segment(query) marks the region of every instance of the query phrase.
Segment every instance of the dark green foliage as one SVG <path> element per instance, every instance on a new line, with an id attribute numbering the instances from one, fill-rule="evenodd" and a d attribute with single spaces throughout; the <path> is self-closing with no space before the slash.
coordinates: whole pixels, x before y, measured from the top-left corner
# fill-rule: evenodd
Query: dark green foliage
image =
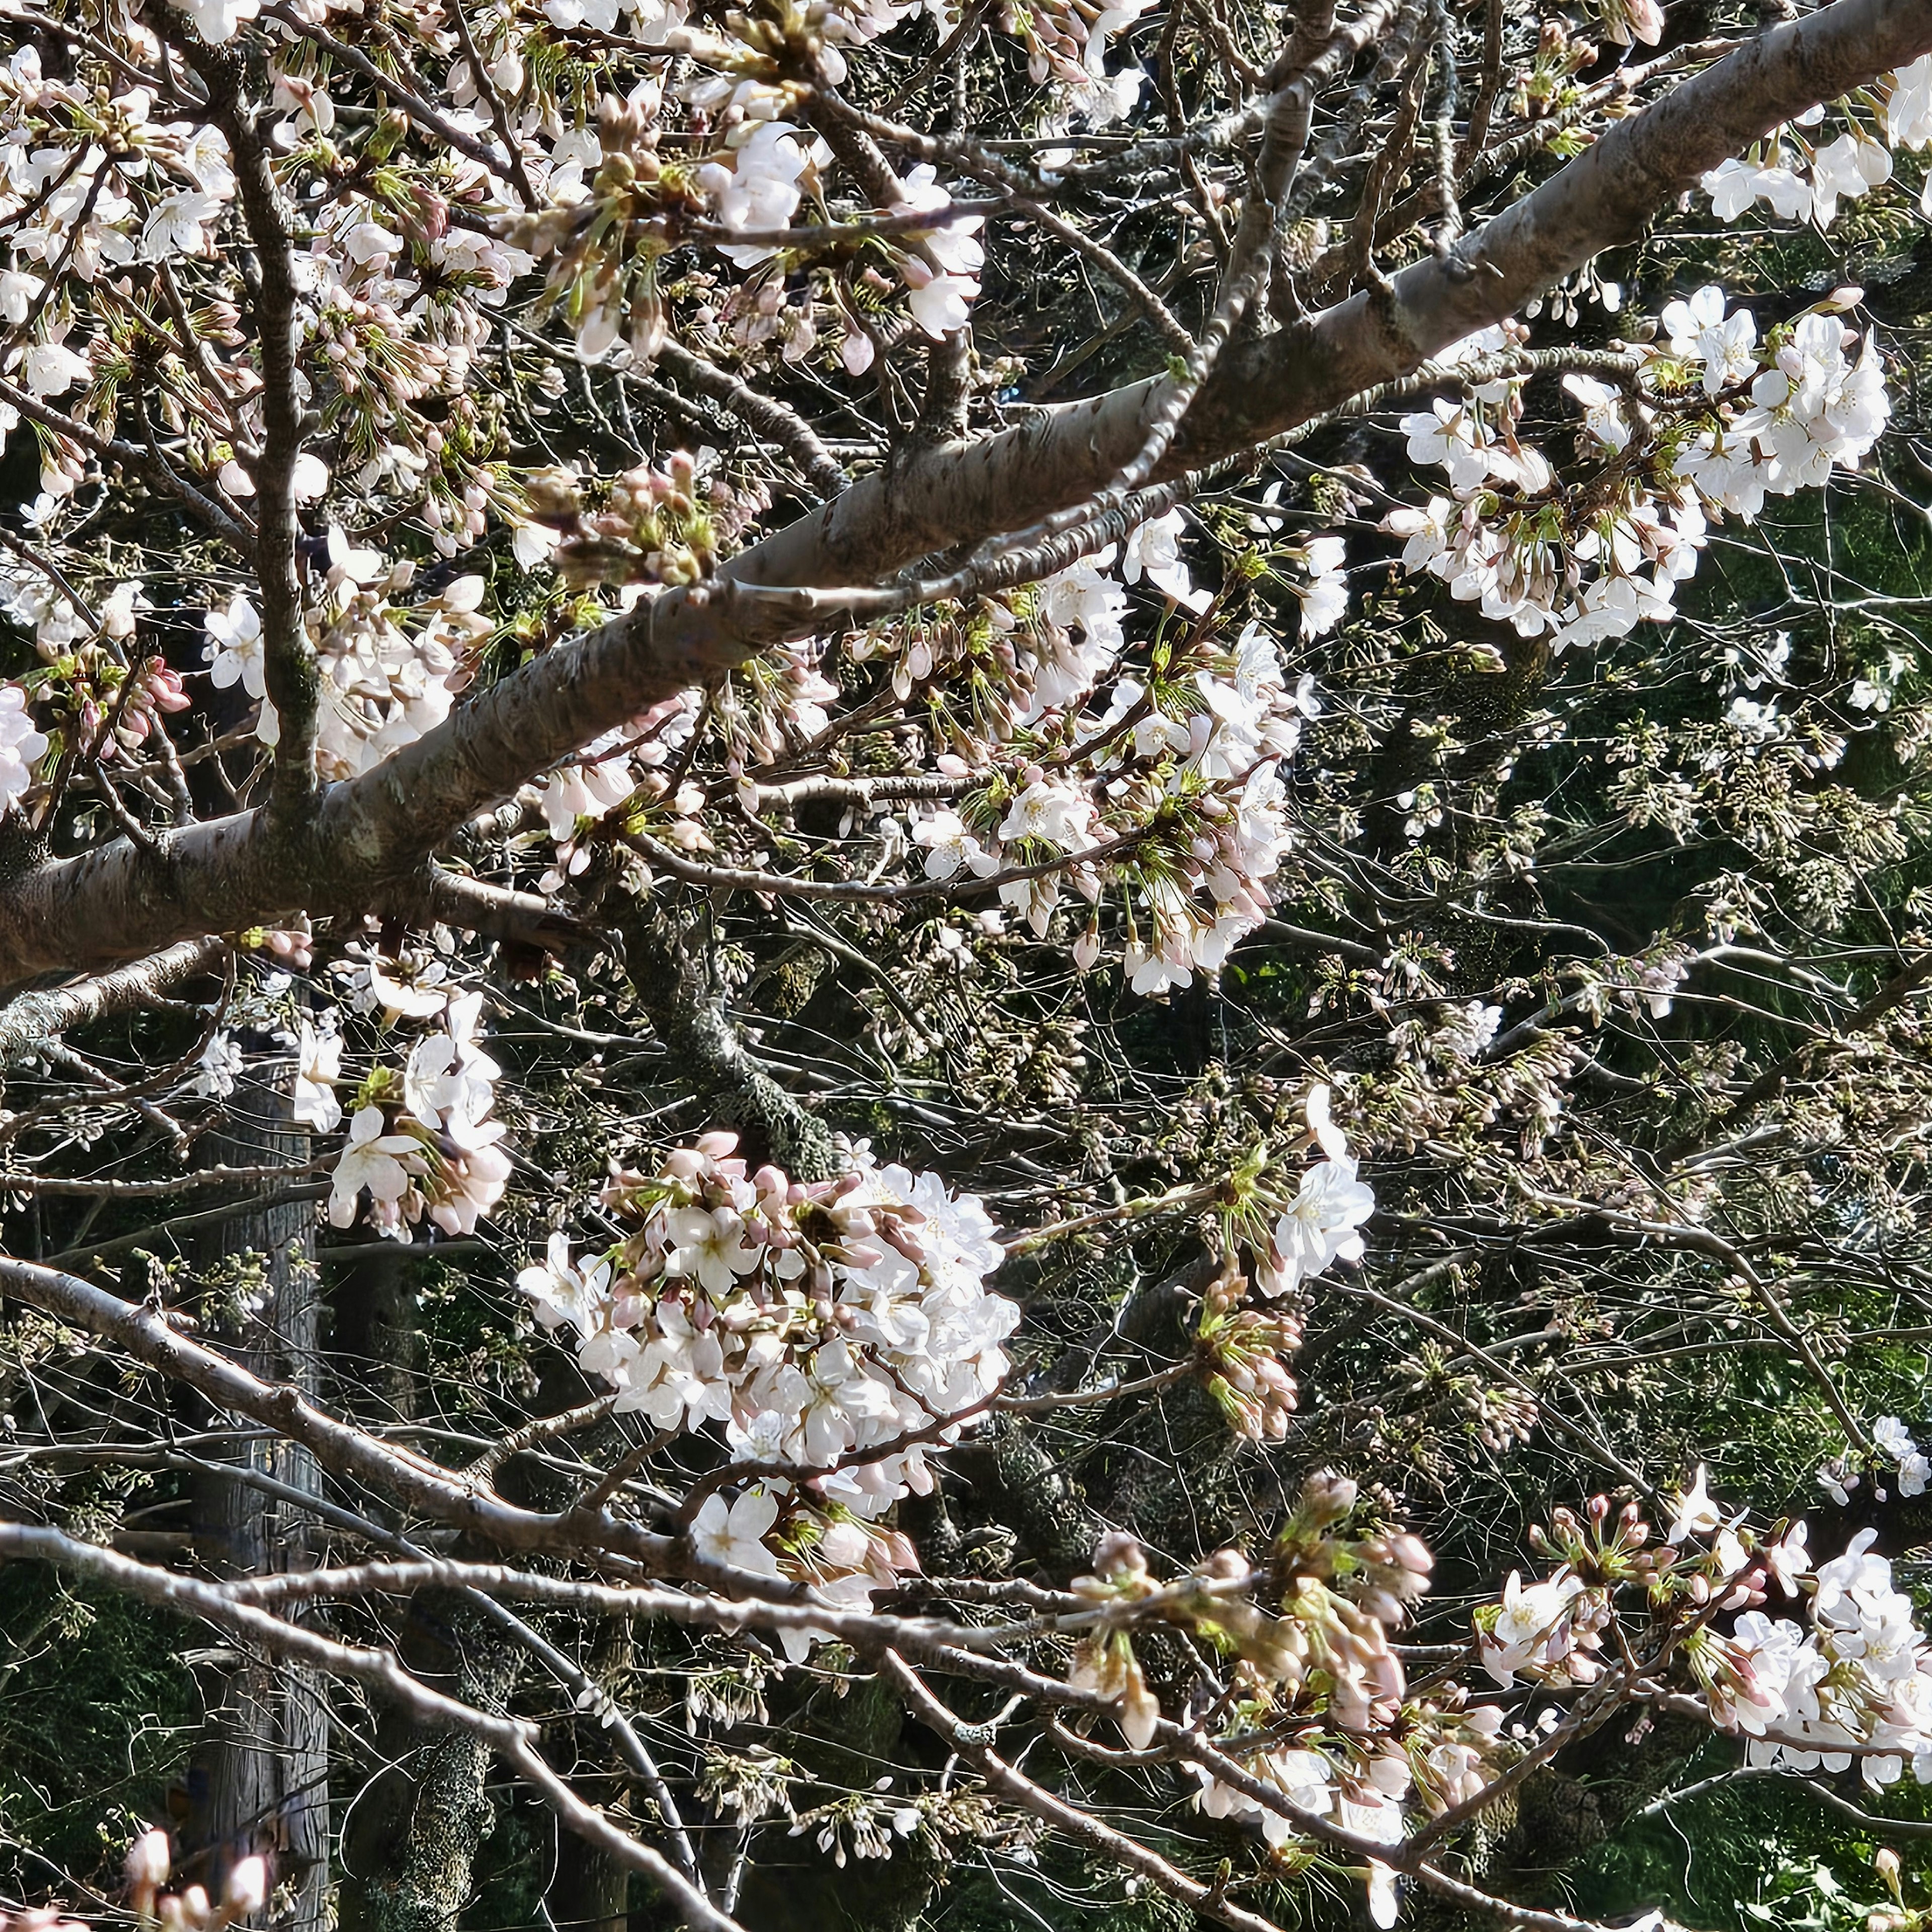
<path id="1" fill-rule="evenodd" d="M 123 1598 L 69 1588 L 39 1567 L 13 1564 L 0 1569 L 0 1897 L 40 1897 L 64 1872 L 103 1891 L 118 1885 L 119 1862 L 130 1829 L 168 1815 L 170 1784 L 182 1772 L 200 1717 L 200 1699 L 182 1652 L 195 1640 L 182 1626 Z"/>

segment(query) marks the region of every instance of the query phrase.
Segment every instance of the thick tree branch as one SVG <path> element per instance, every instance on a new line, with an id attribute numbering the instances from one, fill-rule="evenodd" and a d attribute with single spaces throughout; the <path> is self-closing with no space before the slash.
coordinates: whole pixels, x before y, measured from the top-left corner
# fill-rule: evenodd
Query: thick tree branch
<path id="1" fill-rule="evenodd" d="M 326 798 L 300 840 L 272 839 L 266 820 L 246 814 L 162 835 L 152 856 L 124 842 L 41 868 L 0 903 L 0 984 L 56 968 L 132 958 L 194 934 L 260 922 L 292 912 L 363 909 L 372 885 L 409 873 L 467 818 L 653 701 L 714 678 L 766 646 L 824 627 L 819 601 L 750 598 L 740 586 L 872 584 L 928 554 L 1016 531 L 1088 501 L 1135 460 L 1168 406 L 1172 384 L 1162 378 L 1066 407 L 983 442 L 920 452 L 743 553 L 716 584 L 669 593 L 483 691 L 440 728 Z M 1604 249 L 1625 242 L 1702 174 L 1793 116 L 1932 51 L 1932 12 L 1918 0 L 1838 0 L 1814 15 L 1763 34 L 1604 136 L 1527 197 L 1442 255 L 1410 266 L 1385 290 L 1357 294 L 1300 327 L 1230 346 L 1180 424 L 1156 480 L 1234 455 L 1409 370 L 1471 333 L 1499 320 Z"/>
<path id="2" fill-rule="evenodd" d="M 150 1002 L 181 980 L 212 969 L 228 951 L 226 943 L 215 938 L 188 940 L 130 965 L 58 988 L 22 994 L 0 1009 L 0 1070 L 11 1067 L 34 1055 L 62 1031 Z"/>
<path id="3" fill-rule="evenodd" d="M 260 286 L 254 316 L 262 377 L 262 445 L 252 468 L 256 511 L 253 565 L 260 592 L 267 698 L 280 719 L 269 810 L 272 824 L 284 828 L 300 824 L 313 811 L 318 788 L 315 758 L 320 691 L 314 651 L 308 640 L 297 557 L 296 467 L 301 458 L 304 426 L 296 356 L 297 292 L 294 256 L 284 200 L 274 177 L 268 147 L 245 96 L 247 82 L 238 58 L 203 56 L 202 71 L 210 88 L 211 115 L 226 136 L 235 162 L 238 196 L 259 267 Z"/>

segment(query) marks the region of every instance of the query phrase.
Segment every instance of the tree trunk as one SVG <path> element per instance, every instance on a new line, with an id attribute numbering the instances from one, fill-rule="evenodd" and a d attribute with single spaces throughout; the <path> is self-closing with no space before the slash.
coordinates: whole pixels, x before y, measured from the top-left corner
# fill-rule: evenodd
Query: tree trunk
<path id="1" fill-rule="evenodd" d="M 190 1825 L 208 1889 L 216 1898 L 232 1862 L 257 1851 L 267 1857 L 277 1886 L 266 1918 L 292 1932 L 322 1932 L 329 1922 L 328 1757 L 330 1726 L 326 1690 L 313 1672 L 302 1667 L 246 1661 L 218 1666 L 209 1702 L 217 1730 L 196 1767 Z M 267 1204 L 258 1211 L 220 1224 L 208 1236 L 202 1264 L 215 1283 L 231 1282 L 256 1304 L 242 1318 L 232 1357 L 257 1376 L 316 1392 L 321 1326 L 312 1202 Z M 225 1475 L 204 1478 L 196 1501 L 196 1527 L 207 1561 L 219 1575 L 259 1575 L 308 1567 L 313 1560 L 312 1520 L 296 1504 Z M 309 1135 L 293 1122 L 288 1094 L 260 1082 L 245 1082 L 230 1096 L 230 1124 L 208 1147 L 210 1160 L 238 1166 L 302 1162 L 309 1156 Z M 249 1470 L 304 1493 L 320 1494 L 320 1474 L 309 1450 L 288 1442 L 259 1440 L 246 1443 L 231 1460 Z"/>
<path id="2" fill-rule="evenodd" d="M 628 1922 L 629 1871 L 606 1854 L 580 1840 L 565 1835 L 559 1841 L 557 1872 L 546 1900 L 557 1932 L 626 1932 Z"/>
<path id="3" fill-rule="evenodd" d="M 382 1725 L 380 1741 L 389 1766 L 363 1794 L 344 1827 L 342 1932 L 452 1932 L 472 1894 L 475 1856 L 495 1821 L 486 1785 L 493 1751 L 487 1742 L 465 1731 L 428 1735 L 408 1720 L 393 1714 Z M 413 1603 L 402 1646 L 405 1664 L 420 1676 L 442 1676 L 431 1664 L 443 1664 L 448 1694 L 469 1704 L 498 1714 L 506 1708 L 518 1674 L 518 1654 L 503 1635 L 460 1597 L 426 1592 Z"/>
<path id="4" fill-rule="evenodd" d="M 597 1847 L 566 1835 L 559 1834 L 556 1870 L 544 1900 L 556 1932 L 628 1932 L 630 1882 L 629 1870 Z M 598 1763 L 608 1768 L 626 1810 L 633 1803 L 626 1775 L 603 1727 L 586 1718 L 574 1724 L 578 1765 Z M 612 1618 L 599 1628 L 590 1661 L 591 1675 L 601 1683 L 628 1665 L 634 1652 L 629 1621 Z M 610 1798 L 598 1798 L 608 1808 Z"/>
<path id="5" fill-rule="evenodd" d="M 469 1734 L 428 1732 L 393 1708 L 382 1714 L 376 1739 L 382 1768 L 343 1820 L 340 1932 L 451 1932 L 473 1894 L 476 1856 L 495 1822 L 486 1787 L 492 1751 Z M 415 1413 L 424 1353 L 416 1285 L 420 1258 L 400 1246 L 379 1246 L 342 1269 L 334 1286 L 338 1348 L 359 1365 L 350 1408 L 376 1425 L 406 1421 Z M 464 1702 L 498 1713 L 506 1708 L 520 1661 L 514 1646 L 461 1595 L 426 1592 L 412 1600 L 400 1640 L 406 1666 Z"/>

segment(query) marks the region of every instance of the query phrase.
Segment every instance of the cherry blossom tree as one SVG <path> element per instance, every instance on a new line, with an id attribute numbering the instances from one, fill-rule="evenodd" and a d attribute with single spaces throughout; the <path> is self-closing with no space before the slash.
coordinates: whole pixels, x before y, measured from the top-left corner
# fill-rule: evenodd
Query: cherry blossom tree
<path id="1" fill-rule="evenodd" d="M 30 1675 L 114 1611 L 194 1718 L 127 1717 L 123 1782 L 86 1792 L 92 1855 L 22 1836 L 14 1922 L 440 1928 L 501 1920 L 717 1928 L 1036 1922 L 1483 1924 L 1581 1932 L 1626 1912 L 1564 1876 L 1709 1788 L 1802 1792 L 1828 1828 L 1884 1838 L 1932 1780 L 1932 1646 L 1899 1567 L 1927 1508 L 1926 987 L 1923 332 L 1910 287 L 1932 209 L 1932 9 L 1903 0 L 1748 10 L 1651 0 L 1127 5 L 462 0 L 0 0 L 0 424 L 13 490 L 0 516 L 0 1552 Z M 1923 1922 L 1922 1875 L 1888 1850 L 1834 1910 L 1882 1932 Z M 81 1743 L 44 1725 L 20 1800 L 52 1820 Z"/>

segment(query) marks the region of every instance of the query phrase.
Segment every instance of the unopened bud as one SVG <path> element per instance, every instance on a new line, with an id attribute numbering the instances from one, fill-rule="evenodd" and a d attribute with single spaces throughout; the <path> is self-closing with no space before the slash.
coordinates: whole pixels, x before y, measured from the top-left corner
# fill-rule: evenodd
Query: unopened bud
<path id="1" fill-rule="evenodd" d="M 1330 1470 L 1319 1470 L 1311 1474 L 1304 1484 L 1301 1498 L 1303 1510 L 1319 1527 L 1341 1520 L 1354 1508 L 1358 1496 L 1358 1486 L 1353 1480 Z"/>
<path id="2" fill-rule="evenodd" d="M 266 1902 L 268 1889 L 266 1862 L 260 1856 L 253 1856 L 238 1862 L 229 1871 L 224 1892 L 224 1904 L 230 1911 L 241 1916 L 251 1916 L 261 1911 Z"/>
<path id="3" fill-rule="evenodd" d="M 125 1879 L 130 1890 L 137 1894 L 145 1892 L 151 1896 L 168 1877 L 171 1862 L 167 1834 L 160 1829 L 152 1829 L 139 1838 L 128 1851 L 125 1866 Z"/>
<path id="4" fill-rule="evenodd" d="M 1432 1556 L 1420 1538 L 1408 1532 L 1398 1532 L 1387 1539 L 1390 1556 L 1396 1564 L 1418 1576 L 1427 1576 L 1432 1569 Z"/>
<path id="5" fill-rule="evenodd" d="M 1900 1858 L 1894 1848 L 1888 1846 L 1880 1847 L 1874 1856 L 1874 1870 L 1896 1900 L 1902 1900 L 1900 1886 Z"/>

